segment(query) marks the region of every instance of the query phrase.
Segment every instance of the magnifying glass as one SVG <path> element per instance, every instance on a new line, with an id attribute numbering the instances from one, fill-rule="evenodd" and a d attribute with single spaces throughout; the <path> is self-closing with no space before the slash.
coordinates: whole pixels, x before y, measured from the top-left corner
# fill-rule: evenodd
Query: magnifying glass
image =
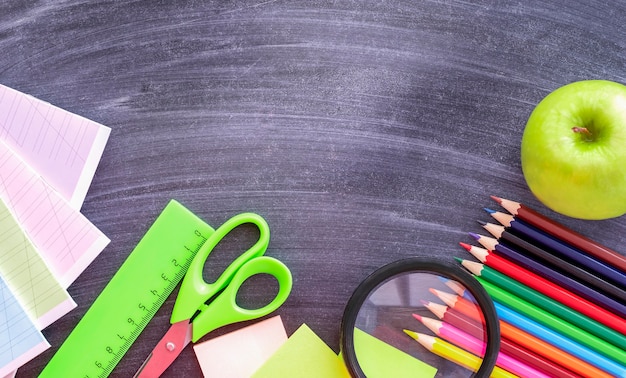
<path id="1" fill-rule="evenodd" d="M 375 271 L 358 286 L 349 300 L 342 319 L 341 336 L 341 353 L 352 376 L 373 378 L 379 377 L 489 377 L 494 369 L 500 346 L 499 322 L 493 302 L 480 284 L 467 272 L 455 264 L 429 258 L 415 257 L 391 263 Z"/>

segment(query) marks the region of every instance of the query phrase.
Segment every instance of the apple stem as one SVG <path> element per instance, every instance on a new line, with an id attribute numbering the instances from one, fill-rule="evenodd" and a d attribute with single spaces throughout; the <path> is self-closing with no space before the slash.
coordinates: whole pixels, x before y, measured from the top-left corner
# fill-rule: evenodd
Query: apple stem
<path id="1" fill-rule="evenodd" d="M 582 134 L 585 138 L 588 141 L 592 140 L 592 133 L 585 127 L 579 127 L 575 126 L 577 127 L 572 127 L 572 131 L 576 133 Z"/>

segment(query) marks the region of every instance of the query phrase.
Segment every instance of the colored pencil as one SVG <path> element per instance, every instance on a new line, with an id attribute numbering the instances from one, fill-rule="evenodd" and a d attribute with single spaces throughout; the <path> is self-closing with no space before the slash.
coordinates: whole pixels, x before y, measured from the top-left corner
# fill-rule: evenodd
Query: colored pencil
<path id="1" fill-rule="evenodd" d="M 626 351 L 623 350 L 575 326 L 561 318 L 545 311 L 521 299 L 515 295 L 495 285 L 486 280 L 476 277 L 479 281 L 494 300 L 504 305 L 522 315 L 544 326 L 557 332 L 570 339 L 615 361 L 626 361 Z"/>
<path id="2" fill-rule="evenodd" d="M 548 360 L 549 363 L 556 364 L 557 368 L 563 366 L 575 373 L 585 377 L 611 377 L 602 371 L 582 360 L 516 327 L 500 320 L 500 326 L 502 341 L 509 341 L 514 344 L 518 344 L 524 348 Z M 478 331 L 474 336 L 482 334 L 483 330 L 483 326 L 478 320 L 449 307 L 445 305 L 431 302 L 423 304 L 435 315 L 440 319 L 454 325 L 461 326 L 469 330 L 473 328 L 469 324 L 474 324 Z"/>
<path id="3" fill-rule="evenodd" d="M 473 300 L 473 296 L 472 295 L 463 285 L 456 281 L 455 280 L 445 279 L 444 284 L 457 294 L 460 296 L 467 298 L 465 299 Z"/>
<path id="4" fill-rule="evenodd" d="M 596 352 L 591 350 L 552 330 L 544 326 L 521 315 L 496 301 L 494 304 L 501 320 L 510 323 L 523 330 L 554 345 L 558 345 L 560 349 L 564 350 L 571 354 L 580 358 L 589 363 L 610 374 L 620 377 L 626 377 L 626 367 Z"/>
<path id="5" fill-rule="evenodd" d="M 500 347 L 502 352 L 511 356 L 527 364 L 532 367 L 553 377 L 570 378 L 576 378 L 581 376 L 566 368 L 519 345 L 502 335 Z M 431 303 L 435 306 L 432 310 L 439 319 L 446 318 L 444 322 L 464 331 L 480 342 L 484 337 L 484 331 L 483 326 L 476 322 L 453 310 L 448 310 L 447 306 Z M 418 315 L 413 314 L 414 317 L 419 320 Z M 440 310 L 436 309 L 439 306 L 444 308 Z"/>
<path id="6" fill-rule="evenodd" d="M 520 250 L 530 254 L 538 261 L 544 262 L 556 270 L 558 270 L 594 288 L 598 291 L 618 300 L 622 303 L 626 303 L 626 291 L 603 279 L 599 276 L 580 267 L 557 255 L 551 253 L 541 248 L 519 236 L 513 233 L 508 232 L 505 228 L 491 224 L 484 223 L 483 227 L 493 235 L 499 235 L 502 243 L 517 247 Z M 502 217 L 510 217 L 511 215 L 498 212 L 494 212 L 490 215 L 503 223 Z"/>
<path id="7" fill-rule="evenodd" d="M 502 302 L 496 300 L 494 303 L 500 319 L 509 322 L 530 333 L 546 341 L 557 345 L 568 352 L 610 373 L 620 370 L 617 363 L 593 350 L 574 341 L 570 338 L 527 317 L 511 309 L 515 316 L 511 315 L 506 318 L 502 316 L 501 311 L 497 308 L 506 306 Z M 467 307 L 464 303 L 464 298 L 456 296 L 458 295 L 442 292 L 438 292 L 438 297 L 450 307 L 458 310 L 466 315 L 471 316 L 471 310 L 467 313 Z M 545 338 L 549 336 L 555 336 L 555 339 Z M 517 318 L 518 322 L 510 321 Z M 476 317 L 475 320 L 480 320 L 480 317 Z M 626 373 L 626 367 L 622 367 Z M 504 309 L 509 310 L 508 306 Z"/>
<path id="8" fill-rule="evenodd" d="M 494 253 L 489 253 L 484 259 L 484 263 L 488 266 L 506 275 L 575 310 L 621 333 L 626 335 L 626 320 L 602 307 L 579 296 L 550 281 L 550 277 L 546 278 L 542 277 L 527 270 Z M 473 254 L 472 250 L 468 251 Z"/>
<path id="9" fill-rule="evenodd" d="M 497 255 L 498 255 L 525 269 L 543 277 L 550 277 L 551 281 L 565 289 L 593 303 L 619 315 L 622 317 L 626 317 L 626 305 L 603 293 L 599 292 L 588 286 L 554 269 L 550 266 L 537 261 L 525 255 L 524 251 L 500 242 L 496 239 L 476 234 L 471 235 L 482 245 L 488 248 Z M 467 244 L 461 243 L 464 248 L 472 253 Z"/>
<path id="10" fill-rule="evenodd" d="M 591 378 L 610 378 L 610 375 L 590 364 L 562 350 L 557 347 L 510 324 L 500 320 L 500 327 L 503 344 L 507 340 L 514 344 L 518 344 L 524 348 L 540 356 L 557 369 L 564 367 L 581 376 Z M 427 308 L 440 319 L 454 325 L 459 324 L 459 326 L 466 325 L 473 323 L 480 330 L 477 332 L 483 332 L 483 327 L 477 319 L 472 319 L 468 316 L 446 306 L 431 302 L 427 302 L 423 304 Z M 554 374 L 558 377 L 565 377 L 568 375 Z M 468 326 L 463 329 L 472 329 Z"/>
<path id="11" fill-rule="evenodd" d="M 522 222 L 513 221 L 508 229 L 521 236 L 526 240 L 551 253 L 573 262 L 586 269 L 597 274 L 621 288 L 626 290 L 626 273 L 621 271 L 606 263 L 582 252 L 558 239 Z"/>
<path id="12" fill-rule="evenodd" d="M 404 330 L 405 333 L 417 341 L 428 350 L 437 355 L 447 360 L 457 364 L 475 372 L 478 370 L 482 363 L 482 359 L 437 337 L 415 332 L 408 330 Z M 498 378 L 513 378 L 517 376 L 507 371 L 496 366 L 489 377 Z"/>
<path id="13" fill-rule="evenodd" d="M 559 271 L 548 265 L 535 260 L 527 256 L 524 251 L 517 247 L 501 242 L 496 239 L 480 235 L 474 234 L 472 236 L 482 245 L 488 248 L 497 255 L 513 263 L 518 266 L 538 275 L 544 277 L 549 277 L 551 281 L 564 289 L 622 317 L 626 317 L 626 304 L 613 298 L 602 292 L 600 292 L 589 286 Z"/>
<path id="14" fill-rule="evenodd" d="M 494 196 L 490 197 L 517 219 L 520 219 L 537 228 L 562 240 L 566 241 L 575 247 L 610 264 L 626 273 L 626 256 L 623 255 L 586 237 L 559 223 L 543 215 L 520 203 Z"/>
<path id="15" fill-rule="evenodd" d="M 568 322 L 616 346 L 626 346 L 626 336 L 568 307 L 513 279 L 483 264 L 478 263 L 462 259 L 461 264 L 473 274 L 501 288 L 530 303 L 563 319 L 567 319 Z"/>
<path id="16" fill-rule="evenodd" d="M 478 339 L 458 328 L 451 325 L 435 319 L 413 315 L 416 319 L 438 336 L 478 356 L 483 356 L 486 349 L 486 344 L 482 341 Z M 538 370 L 514 358 L 503 352 L 500 352 L 496 361 L 496 365 L 508 371 L 521 377 L 538 377 L 548 378 L 549 376 Z"/>
<path id="17" fill-rule="evenodd" d="M 434 295 L 443 301 L 449 306 L 455 308 L 460 311 L 467 314 L 472 313 L 479 319 L 484 323 L 483 314 L 480 308 L 477 304 L 466 298 L 455 294 L 445 292 L 431 288 L 429 291 Z"/>

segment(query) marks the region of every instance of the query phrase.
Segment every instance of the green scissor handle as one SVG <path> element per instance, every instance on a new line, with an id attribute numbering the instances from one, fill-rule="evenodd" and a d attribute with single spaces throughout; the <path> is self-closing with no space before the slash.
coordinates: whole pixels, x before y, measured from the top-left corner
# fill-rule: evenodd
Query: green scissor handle
<path id="1" fill-rule="evenodd" d="M 292 277 L 288 268 L 281 262 L 273 257 L 262 256 L 253 259 L 244 264 L 234 276 L 231 282 L 219 296 L 205 308 L 201 312 L 193 321 L 192 334 L 192 341 L 195 342 L 206 334 L 225 325 L 261 317 L 274 311 L 285 302 L 290 293 L 292 286 Z M 240 307 L 236 302 L 237 292 L 247 279 L 258 274 L 268 274 L 274 276 L 278 282 L 279 288 L 275 298 L 265 306 L 257 309 L 249 309 Z"/>
<path id="2" fill-rule="evenodd" d="M 256 316 L 250 316 L 250 312 L 244 320 L 262 316 L 274 310 L 269 307 L 274 304 L 276 308 L 286 300 L 291 288 L 291 275 L 287 267 L 276 260 L 276 263 L 262 263 L 270 258 L 262 258 L 260 263 L 249 264 L 264 254 L 269 244 L 269 227 L 262 217 L 253 213 L 242 213 L 231 218 L 211 234 L 199 250 L 190 265 L 181 285 L 177 299 L 175 303 L 170 321 L 173 324 L 181 321 L 191 319 L 197 310 L 202 310 L 198 322 L 194 321 L 193 334 L 201 336 L 209 331 L 202 333 L 201 329 L 209 329 L 202 325 L 204 321 L 202 314 L 211 312 L 211 316 L 215 315 L 214 311 L 204 311 L 209 308 L 203 303 L 223 290 L 225 291 L 212 303 L 221 302 L 231 294 L 235 296 L 241 284 L 248 278 L 256 274 L 265 273 L 275 276 L 279 283 L 279 292 L 276 298 L 267 306 L 253 311 Z M 229 265 L 214 283 L 206 283 L 203 278 L 203 269 L 208 256 L 218 243 L 237 226 L 251 222 L 259 228 L 259 239 L 255 244 L 237 258 Z M 236 312 L 243 309 L 236 305 L 233 298 L 233 308 Z M 240 320 L 232 320 L 221 325 L 223 325 Z M 229 288 L 225 289 L 230 284 Z"/>

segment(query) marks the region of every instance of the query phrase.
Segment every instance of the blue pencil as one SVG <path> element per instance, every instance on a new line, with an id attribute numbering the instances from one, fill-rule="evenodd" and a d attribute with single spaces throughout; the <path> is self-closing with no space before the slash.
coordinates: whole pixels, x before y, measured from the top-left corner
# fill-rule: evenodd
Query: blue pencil
<path id="1" fill-rule="evenodd" d="M 581 359 L 613 375 L 620 377 L 626 377 L 626 367 L 573 341 L 559 333 L 552 330 L 520 314 L 497 302 L 494 302 L 496 310 L 500 319 L 517 327 Z"/>

